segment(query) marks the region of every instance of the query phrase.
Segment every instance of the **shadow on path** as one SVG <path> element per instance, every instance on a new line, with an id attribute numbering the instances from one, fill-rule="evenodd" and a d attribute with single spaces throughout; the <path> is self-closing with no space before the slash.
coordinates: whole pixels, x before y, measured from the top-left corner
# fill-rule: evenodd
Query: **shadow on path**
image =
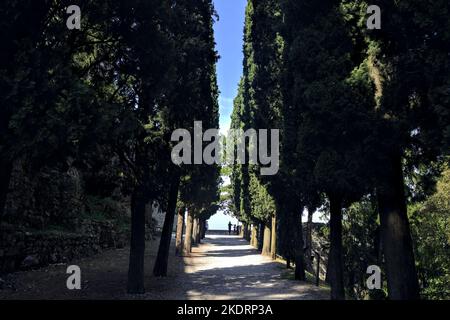
<path id="1" fill-rule="evenodd" d="M 175 257 L 173 240 L 169 261 L 168 278 L 154 278 L 151 273 L 160 239 L 147 243 L 145 258 L 145 285 L 147 292 L 143 295 L 128 295 L 125 290 L 127 279 L 129 248 L 106 251 L 97 255 L 69 263 L 81 266 L 82 290 L 68 290 L 66 286 L 67 276 L 66 272 L 67 264 L 52 265 L 38 270 L 19 272 L 10 275 L 15 288 L 0 289 L 0 299 L 158 299 L 162 300 L 203 299 L 284 299 L 328 299 L 329 293 L 327 289 L 319 288 L 308 283 L 291 280 L 292 272 L 285 269 L 283 264 L 262 256 L 244 240 L 238 237 L 218 234 L 211 234 L 206 237 L 201 244 L 194 248 L 190 257 Z"/>
<path id="2" fill-rule="evenodd" d="M 268 257 L 261 256 L 257 250 L 250 246 L 248 242 L 237 236 L 219 235 L 213 234 L 206 237 L 202 244 L 193 249 L 192 257 L 185 257 L 185 273 L 182 277 L 188 286 L 185 286 L 184 298 L 191 299 L 313 299 L 328 299 L 328 291 L 314 286 L 308 283 L 289 280 L 291 271 L 286 270 L 283 264 L 272 260 Z"/>

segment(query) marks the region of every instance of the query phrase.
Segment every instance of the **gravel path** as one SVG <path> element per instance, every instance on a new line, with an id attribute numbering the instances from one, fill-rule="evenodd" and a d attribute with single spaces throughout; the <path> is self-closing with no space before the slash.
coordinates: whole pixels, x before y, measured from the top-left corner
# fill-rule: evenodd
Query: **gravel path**
<path id="1" fill-rule="evenodd" d="M 285 269 L 283 264 L 262 256 L 245 241 L 236 236 L 220 235 L 207 235 L 202 244 L 194 248 L 190 257 L 176 257 L 171 253 L 168 278 L 154 278 L 151 273 L 159 241 L 148 242 L 146 253 L 146 283 L 147 293 L 143 295 L 129 295 L 125 293 L 129 248 L 108 251 L 95 256 L 70 263 L 79 265 L 82 271 L 82 290 L 67 290 L 66 285 L 67 276 L 65 272 L 67 265 L 63 264 L 32 271 L 14 273 L 6 279 L 14 288 L 7 287 L 0 291 L 0 299 L 177 299 L 283 299 L 327 299 L 329 295 L 328 289 L 318 288 L 311 284 L 292 280 L 292 271 Z"/>
<path id="2" fill-rule="evenodd" d="M 186 291 L 186 298 L 191 299 L 277 299 L 285 300 L 296 299 L 327 299 L 330 293 L 325 289 L 316 287 L 308 283 L 291 280 L 292 276 L 292 270 L 286 270 L 282 263 L 274 261 L 267 257 L 262 256 L 244 240 L 236 236 L 218 235 L 208 235 L 201 246 L 194 248 L 192 257 L 185 258 L 185 266 L 184 282 L 188 283 L 189 287 Z"/>

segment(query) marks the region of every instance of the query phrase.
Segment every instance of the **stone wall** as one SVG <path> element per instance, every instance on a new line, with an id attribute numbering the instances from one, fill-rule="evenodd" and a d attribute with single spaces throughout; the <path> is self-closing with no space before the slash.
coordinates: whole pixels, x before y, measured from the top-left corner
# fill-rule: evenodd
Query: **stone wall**
<path id="1" fill-rule="evenodd" d="M 112 222 L 98 221 L 86 221 L 83 226 L 80 232 L 74 233 L 62 231 L 51 230 L 30 232 L 31 231 L 15 231 L 13 227 L 3 226 L 0 236 L 0 273 L 6 273 L 16 271 L 42 267 L 54 263 L 64 263 L 76 259 L 96 254 L 108 248 L 121 248 L 128 244 L 129 240 L 129 231 L 125 230 L 119 230 Z"/>
<path id="2" fill-rule="evenodd" d="M 84 173 L 69 164 L 56 167 L 43 167 L 37 172 L 24 160 L 17 160 L 14 166 L 4 213 L 0 220 L 0 273 L 37 268 L 54 263 L 66 263 L 72 260 L 98 253 L 105 249 L 122 247 L 128 244 L 130 220 L 129 196 L 121 194 L 121 184 L 107 182 L 116 176 L 103 172 L 95 172 L 96 181 L 92 172 Z M 155 223 L 150 220 L 147 224 L 147 230 L 154 229 Z M 110 188 L 112 194 L 105 195 L 100 191 Z M 90 189 L 85 186 L 90 185 Z"/>

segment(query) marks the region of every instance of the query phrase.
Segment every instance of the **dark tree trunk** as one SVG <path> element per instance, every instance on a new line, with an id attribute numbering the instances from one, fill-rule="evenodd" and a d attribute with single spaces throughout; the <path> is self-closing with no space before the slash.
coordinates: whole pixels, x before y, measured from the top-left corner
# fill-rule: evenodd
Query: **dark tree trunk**
<path id="1" fill-rule="evenodd" d="M 203 220 L 200 220 L 198 226 L 198 243 L 202 243 L 203 235 L 203 229 L 205 225 Z"/>
<path id="2" fill-rule="evenodd" d="M 195 247 L 198 243 L 198 218 L 196 218 L 193 220 L 193 224 L 192 239 L 192 243 Z"/>
<path id="3" fill-rule="evenodd" d="M 342 245 L 342 201 L 341 197 L 331 196 L 329 197 L 330 203 L 330 242 L 329 265 L 329 270 L 328 271 L 331 288 L 331 299 L 336 300 L 344 300 L 345 296 L 343 276 Z"/>
<path id="4" fill-rule="evenodd" d="M 374 238 L 374 254 L 377 258 L 377 265 L 380 266 L 382 265 L 383 261 L 383 254 L 381 237 L 380 232 L 380 227 L 378 226 L 375 231 Z"/>
<path id="5" fill-rule="evenodd" d="M 302 214 L 294 211 L 290 213 L 293 215 L 293 222 L 292 226 L 295 228 L 293 233 L 294 237 L 293 242 L 294 246 L 293 251 L 294 251 L 295 269 L 294 276 L 295 274 L 295 280 L 304 281 L 306 280 L 305 267 L 304 250 L 304 246 L 302 224 Z"/>
<path id="6" fill-rule="evenodd" d="M 270 254 L 272 259 L 274 260 L 276 259 L 277 249 L 277 217 L 276 212 L 275 212 L 272 217 L 271 234 L 271 250 Z"/>
<path id="7" fill-rule="evenodd" d="M 291 268 L 291 260 L 289 256 L 287 256 L 286 259 L 286 268 L 289 269 Z"/>
<path id="8" fill-rule="evenodd" d="M 314 211 L 309 208 L 308 209 L 308 218 L 306 228 L 306 238 L 305 236 L 306 242 L 305 259 L 306 263 L 306 267 L 309 272 L 313 273 L 314 271 L 312 259 L 312 226 L 313 222 L 312 221 L 313 216 L 313 212 Z"/>
<path id="9" fill-rule="evenodd" d="M 245 223 L 244 226 L 244 239 L 248 241 L 250 241 L 251 237 L 250 226 L 248 223 Z"/>
<path id="10" fill-rule="evenodd" d="M 181 255 L 183 251 L 183 231 L 185 226 L 184 222 L 184 218 L 185 208 L 183 207 L 178 210 L 177 220 L 176 239 L 176 255 Z"/>
<path id="11" fill-rule="evenodd" d="M 131 197 L 131 233 L 130 252 L 127 289 L 128 293 L 135 294 L 140 294 L 145 293 L 144 280 L 144 264 L 145 242 L 145 211 L 146 201 L 144 191 L 145 193 L 145 189 L 142 185 L 135 188 L 135 189 Z"/>
<path id="12" fill-rule="evenodd" d="M 153 201 L 149 201 L 146 203 L 145 210 L 145 222 L 146 226 L 150 226 L 152 224 L 153 212 Z M 156 235 L 152 234 L 151 234 L 152 238 Z"/>
<path id="13" fill-rule="evenodd" d="M 206 236 L 207 229 L 206 228 L 206 220 L 203 220 L 202 223 L 202 233 L 201 237 L 203 240 Z"/>
<path id="14" fill-rule="evenodd" d="M 252 224 L 251 231 L 251 239 L 250 241 L 252 246 L 256 248 L 257 248 L 257 226 L 254 224 Z"/>
<path id="15" fill-rule="evenodd" d="M 3 219 L 3 215 L 4 216 L 7 197 L 9 191 L 9 187 L 12 173 L 13 166 L 12 162 L 6 161 L 0 161 L 0 230 Z"/>
<path id="16" fill-rule="evenodd" d="M 325 282 L 328 284 L 330 284 L 330 269 L 331 271 L 330 262 L 330 258 L 328 257 L 326 268 Z"/>
<path id="17" fill-rule="evenodd" d="M 149 181 L 150 177 L 147 160 L 148 162 L 148 147 L 144 142 L 146 133 L 140 132 L 137 138 L 137 143 L 135 146 L 135 155 L 134 164 L 137 169 L 136 175 L 137 183 L 133 191 L 131 198 L 131 230 L 130 253 L 127 290 L 130 293 L 140 294 L 145 292 L 144 279 L 145 240 L 145 209 L 149 199 L 148 190 L 146 182 Z M 148 101 L 145 88 L 141 86 L 139 96 L 138 116 L 142 119 L 148 120 L 148 112 L 146 112 L 147 103 Z"/>
<path id="18" fill-rule="evenodd" d="M 385 262 L 389 298 L 395 300 L 404 300 L 419 299 L 419 289 L 414 257 L 410 228 L 408 220 L 401 160 L 400 156 L 392 157 L 391 162 L 386 165 L 386 174 L 384 177 L 384 182 L 377 190 L 380 220 L 381 238 Z"/>
<path id="19" fill-rule="evenodd" d="M 198 244 L 202 243 L 201 242 L 201 221 L 198 217 L 196 220 L 197 222 L 196 226 L 195 241 Z"/>
<path id="20" fill-rule="evenodd" d="M 286 260 L 286 268 L 288 269 L 290 268 L 291 260 L 293 257 L 292 251 L 292 247 L 291 243 L 293 239 L 293 229 L 291 221 L 291 216 L 288 211 L 286 206 L 286 202 L 281 203 L 277 203 L 277 220 L 278 228 L 280 231 L 278 235 L 278 247 L 280 255 Z"/>
<path id="21" fill-rule="evenodd" d="M 258 251 L 262 252 L 263 247 L 264 229 L 265 225 L 263 223 L 259 223 L 258 225 L 257 242 L 257 247 Z"/>
<path id="22" fill-rule="evenodd" d="M 194 221 L 192 209 L 189 209 L 188 213 L 186 229 L 185 242 L 185 254 L 188 255 L 191 253 L 192 249 L 192 243 L 193 223 L 193 219 Z"/>
<path id="23" fill-rule="evenodd" d="M 262 250 L 261 254 L 266 256 L 270 256 L 271 250 L 270 252 L 271 246 L 271 230 L 267 222 L 266 224 L 264 224 L 263 238 L 262 240 L 263 244 L 262 246 Z"/>
<path id="24" fill-rule="evenodd" d="M 180 182 L 180 176 L 177 174 L 173 179 L 170 186 L 169 194 L 165 218 L 159 246 L 158 252 L 153 271 L 153 275 L 157 277 L 163 277 L 167 276 L 167 269 L 169 256 L 170 246 L 172 235 L 175 213 L 176 215 L 176 207 Z"/>
<path id="25" fill-rule="evenodd" d="M 196 240 L 197 244 L 200 244 L 201 242 L 201 220 L 199 219 L 197 219 L 197 227 Z"/>
<path id="26" fill-rule="evenodd" d="M 305 268 L 305 264 L 303 250 L 297 247 L 296 249 L 295 247 L 295 280 L 304 281 L 306 280 Z"/>
<path id="27" fill-rule="evenodd" d="M 316 286 L 319 286 L 320 284 L 320 255 L 318 254 L 316 254 Z"/>

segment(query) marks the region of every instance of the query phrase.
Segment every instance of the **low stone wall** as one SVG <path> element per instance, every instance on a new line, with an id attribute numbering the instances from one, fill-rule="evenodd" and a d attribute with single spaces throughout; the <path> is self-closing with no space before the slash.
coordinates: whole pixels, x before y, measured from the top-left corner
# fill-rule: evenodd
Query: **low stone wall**
<path id="1" fill-rule="evenodd" d="M 6 273 L 16 271 L 42 267 L 54 263 L 64 263 L 79 258 L 93 255 L 98 253 L 105 249 L 112 248 L 121 248 L 128 244 L 129 232 L 117 230 L 112 222 L 102 222 L 90 221 L 87 223 L 83 224 L 83 229 L 79 232 L 75 233 L 60 231 L 39 231 L 33 232 L 12 230 L 4 227 L 0 235 L 0 273 Z"/>

